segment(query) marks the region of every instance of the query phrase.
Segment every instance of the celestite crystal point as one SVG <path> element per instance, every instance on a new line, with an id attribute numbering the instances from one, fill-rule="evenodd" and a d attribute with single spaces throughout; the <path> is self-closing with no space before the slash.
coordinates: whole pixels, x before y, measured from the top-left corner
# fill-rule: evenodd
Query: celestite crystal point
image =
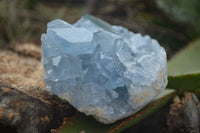
<path id="1" fill-rule="evenodd" d="M 45 71 L 44 78 L 47 90 L 65 99 L 76 108 L 87 115 L 92 115 L 99 121 L 106 124 L 111 123 L 123 118 L 131 115 L 138 111 L 154 99 L 159 93 L 163 91 L 167 84 L 166 53 L 156 40 L 152 39 L 148 36 L 141 36 L 141 34 L 136 34 L 120 26 L 114 26 L 92 16 L 87 15 L 82 17 L 79 21 L 72 25 L 62 20 L 55 20 L 47 24 L 47 33 L 41 35 L 43 57 L 42 59 Z"/>

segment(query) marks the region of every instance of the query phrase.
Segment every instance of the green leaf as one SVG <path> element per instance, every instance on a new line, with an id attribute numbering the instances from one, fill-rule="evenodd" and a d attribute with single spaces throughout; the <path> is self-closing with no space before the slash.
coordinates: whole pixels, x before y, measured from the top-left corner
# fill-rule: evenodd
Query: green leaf
<path id="1" fill-rule="evenodd" d="M 168 63 L 168 74 L 171 76 L 183 75 L 193 73 L 199 73 L 200 71 L 200 39 L 196 40 L 198 41 L 193 42 L 187 47 L 185 48 L 173 57 Z"/>
<path id="2" fill-rule="evenodd" d="M 197 74 L 192 74 L 177 76 L 169 76 L 168 79 L 168 83 L 167 87 L 169 88 L 178 89 L 190 91 L 194 92 L 198 90 L 200 90 L 200 73 L 195 73 Z"/>
<path id="3" fill-rule="evenodd" d="M 146 107 L 137 113 L 129 117 L 122 120 L 116 122 L 112 124 L 102 124 L 96 121 L 93 117 L 89 116 L 87 116 L 79 112 L 77 112 L 77 114 L 71 118 L 69 118 L 65 119 L 64 125 L 59 128 L 58 131 L 60 133 L 78 133 L 82 131 L 84 131 L 87 133 L 116 133 L 121 131 L 139 122 L 157 111 L 165 105 L 172 99 L 175 94 L 176 93 L 172 90 L 167 89 L 157 97 L 155 101 L 151 103 Z"/>
<path id="4" fill-rule="evenodd" d="M 168 83 L 167 87 L 170 88 L 183 91 L 183 90 L 187 91 L 191 91 L 197 93 L 195 94 L 199 94 L 200 90 L 200 39 L 199 39 L 196 41 L 191 43 L 191 44 L 181 51 L 168 62 L 168 74 L 171 76 L 168 76 Z"/>

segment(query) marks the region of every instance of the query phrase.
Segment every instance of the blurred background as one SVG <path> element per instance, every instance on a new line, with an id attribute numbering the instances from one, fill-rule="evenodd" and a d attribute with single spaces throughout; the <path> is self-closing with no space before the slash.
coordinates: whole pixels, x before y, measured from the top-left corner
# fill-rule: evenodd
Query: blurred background
<path id="1" fill-rule="evenodd" d="M 39 0 L 0 0 L 0 76 L 0 80 L 3 79 L 17 84 L 23 88 L 30 88 L 31 86 L 45 88 L 42 76 L 42 65 L 40 60 L 41 56 L 40 41 L 40 37 L 42 33 L 46 32 L 46 26 L 49 21 L 56 19 L 62 19 L 72 24 L 78 20 L 83 14 L 91 14 L 115 25 L 121 25 L 136 33 L 140 33 L 143 35 L 149 35 L 153 38 L 158 40 L 161 45 L 165 48 L 168 58 L 169 59 L 180 50 L 186 46 L 186 45 L 200 37 L 200 0 Z M 135 132 L 139 133 L 142 132 L 167 132 L 166 128 L 166 115 L 169 111 L 169 107 L 165 107 L 159 114 L 157 113 L 141 123 L 124 131 L 124 133 Z M 0 124 L 0 129 L 5 127 Z M 5 132 L 6 131 L 11 127 L 6 127 Z M 29 56 L 32 58 L 23 58 Z M 33 60 L 34 57 L 38 60 Z M 25 56 L 18 56 L 22 54 Z"/>
<path id="2" fill-rule="evenodd" d="M 149 34 L 153 38 L 157 39 L 166 50 L 168 55 L 168 59 L 181 48 L 185 46 L 189 42 L 199 37 L 200 35 L 200 0 L 99 0 L 46 0 L 0 0 L 0 48 L 10 48 L 14 45 L 19 45 L 24 43 L 31 42 L 39 46 L 40 46 L 40 37 L 42 33 L 46 31 L 46 24 L 50 21 L 56 19 L 62 19 L 70 23 L 76 22 L 82 15 L 87 14 L 91 14 L 109 22 L 109 23 L 117 25 L 121 25 L 136 33 L 140 33 L 143 35 Z"/>

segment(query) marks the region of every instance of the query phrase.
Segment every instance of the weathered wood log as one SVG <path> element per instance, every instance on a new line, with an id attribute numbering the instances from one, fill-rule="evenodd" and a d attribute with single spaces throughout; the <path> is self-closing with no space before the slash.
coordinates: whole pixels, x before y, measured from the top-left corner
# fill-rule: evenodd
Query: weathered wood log
<path id="1" fill-rule="evenodd" d="M 64 117 L 68 117 L 72 116 L 75 111 L 75 109 L 66 102 L 67 101 L 62 100 L 56 96 L 49 93 L 45 91 L 39 92 L 41 93 L 31 95 L 27 93 L 21 91 L 17 89 L 4 84 L 4 83 L 0 82 L 0 123 L 6 124 L 12 126 L 10 127 L 15 127 L 18 133 L 43 133 L 48 132 L 53 128 L 58 128 L 59 125 L 61 125 Z"/>
<path id="2" fill-rule="evenodd" d="M 57 128 L 63 123 L 63 118 L 69 117 L 73 115 L 76 111 L 73 107 L 69 105 L 67 101 L 63 100 L 56 96 L 45 91 L 45 85 L 43 79 L 43 72 L 42 65 L 40 60 L 41 54 L 40 48 L 36 45 L 24 44 L 23 45 L 19 44 L 9 51 L 8 49 L 0 50 L 0 127 L 7 125 L 3 127 L 10 128 L 14 128 L 19 133 L 43 133 L 50 132 L 50 129 Z M 7 132 L 9 131 L 2 131 L 0 128 L 0 132 Z"/>
<path id="3" fill-rule="evenodd" d="M 168 118 L 167 123 L 169 130 L 170 133 L 199 133 L 200 127 L 200 107 L 199 109 L 200 104 L 199 101 L 195 95 L 191 93 L 185 93 L 185 95 L 180 101 L 180 99 L 177 95 L 174 99 L 174 104 L 171 105 L 171 107 Z"/>

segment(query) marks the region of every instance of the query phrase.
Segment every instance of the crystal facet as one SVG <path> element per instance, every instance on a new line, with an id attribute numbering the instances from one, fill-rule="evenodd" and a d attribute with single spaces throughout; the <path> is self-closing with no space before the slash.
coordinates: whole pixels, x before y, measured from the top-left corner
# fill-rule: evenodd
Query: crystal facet
<path id="1" fill-rule="evenodd" d="M 148 35 L 143 37 L 141 34 L 136 34 L 120 26 L 113 26 L 101 20 L 91 16 L 87 15 L 82 17 L 79 21 L 72 25 L 61 20 L 55 20 L 47 24 L 47 33 L 41 35 L 43 57 L 42 59 L 45 71 L 44 78 L 47 90 L 65 99 L 76 108 L 87 115 L 92 115 L 98 120 L 103 123 L 111 123 L 128 116 L 138 111 L 154 99 L 166 86 L 167 82 L 166 53 L 156 40 L 150 38 Z"/>

